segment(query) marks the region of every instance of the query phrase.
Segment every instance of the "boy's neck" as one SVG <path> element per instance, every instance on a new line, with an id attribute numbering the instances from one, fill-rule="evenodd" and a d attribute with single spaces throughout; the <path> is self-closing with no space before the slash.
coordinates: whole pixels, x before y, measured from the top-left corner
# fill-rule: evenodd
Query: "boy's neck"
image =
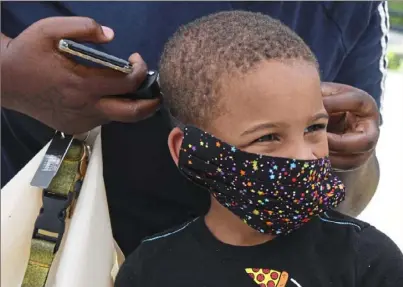
<path id="1" fill-rule="evenodd" d="M 275 236 L 260 233 L 246 224 L 238 217 L 232 213 L 226 208 L 217 202 L 215 198 L 211 197 L 211 206 L 209 211 L 205 217 L 206 224 L 212 234 L 220 241 L 227 244 L 237 246 L 252 246 L 261 244 L 272 240 Z"/>

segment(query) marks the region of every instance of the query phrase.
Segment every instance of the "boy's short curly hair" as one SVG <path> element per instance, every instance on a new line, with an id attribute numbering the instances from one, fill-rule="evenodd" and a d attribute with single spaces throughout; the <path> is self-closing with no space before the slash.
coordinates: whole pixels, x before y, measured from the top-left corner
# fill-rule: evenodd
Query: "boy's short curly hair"
<path id="1" fill-rule="evenodd" d="M 192 124 L 204 129 L 208 123 L 222 112 L 222 108 L 219 102 L 220 98 L 219 94 L 223 76 L 235 76 L 247 73 L 259 63 L 265 60 L 284 60 L 297 59 L 304 60 L 317 66 L 317 60 L 309 48 L 299 36 L 279 21 L 263 14 L 243 11 L 231 11 L 218 13 L 203 17 L 181 27 L 166 44 L 160 63 L 160 82 L 165 101 L 174 116 L 184 124 Z"/>

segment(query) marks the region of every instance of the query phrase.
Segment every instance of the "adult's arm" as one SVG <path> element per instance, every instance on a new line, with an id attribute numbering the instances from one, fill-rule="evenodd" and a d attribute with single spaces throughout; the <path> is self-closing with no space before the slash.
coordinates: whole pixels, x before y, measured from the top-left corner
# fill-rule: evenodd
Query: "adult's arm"
<path id="1" fill-rule="evenodd" d="M 388 39 L 389 21 L 387 10 L 387 1 L 378 2 L 371 2 L 371 16 L 368 25 L 352 49 L 348 54 L 334 82 L 341 83 L 355 87 L 364 91 L 373 97 L 379 109 L 381 105 L 385 87 L 385 80 L 387 64 L 386 57 L 386 48 Z M 378 185 L 380 173 L 378 161 L 374 150 L 372 155 L 366 163 L 357 169 L 352 171 L 342 172 L 338 174 L 346 184 L 347 188 L 347 195 L 346 199 L 339 207 L 340 211 L 351 216 L 357 216 L 364 210 L 375 193 Z"/>
<path id="2" fill-rule="evenodd" d="M 356 217 L 366 208 L 376 191 L 379 182 L 380 174 L 379 163 L 375 153 L 373 153 L 369 160 L 362 166 L 356 170 L 344 172 L 335 172 L 347 186 L 346 199 L 337 208 L 337 210 L 352 217 Z"/>
<path id="3" fill-rule="evenodd" d="M 1 53 L 0 62 L 2 67 L 3 65 L 3 58 L 4 60 L 3 54 L 4 52 L 7 48 L 11 40 L 10 38 L 5 35 L 6 34 L 1 33 L 0 43 L 1 51 L 0 49 Z M 12 99 L 8 94 L 3 94 L 3 90 L 2 88 L 1 99 L 1 106 L 6 108 L 11 105 Z M 2 73 L 5 72 L 3 68 L 1 71 Z M 2 85 L 4 84 L 2 80 Z"/>

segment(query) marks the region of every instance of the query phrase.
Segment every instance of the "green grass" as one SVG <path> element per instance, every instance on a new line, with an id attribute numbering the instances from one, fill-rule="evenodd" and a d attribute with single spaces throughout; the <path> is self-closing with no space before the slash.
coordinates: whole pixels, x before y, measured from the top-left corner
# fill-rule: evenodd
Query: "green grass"
<path id="1" fill-rule="evenodd" d="M 388 4 L 389 10 L 403 11 L 403 1 L 388 1 Z"/>
<path id="2" fill-rule="evenodd" d="M 396 54 L 392 52 L 388 52 L 387 54 L 388 62 L 388 69 L 393 70 L 398 70 L 402 67 L 403 61 L 403 59 Z"/>
<path id="3" fill-rule="evenodd" d="M 403 1 L 388 1 L 389 12 L 390 11 L 396 11 L 403 12 Z M 403 27 L 403 17 L 399 16 L 390 16 L 390 23 L 392 27 L 395 26 L 399 26 Z"/>

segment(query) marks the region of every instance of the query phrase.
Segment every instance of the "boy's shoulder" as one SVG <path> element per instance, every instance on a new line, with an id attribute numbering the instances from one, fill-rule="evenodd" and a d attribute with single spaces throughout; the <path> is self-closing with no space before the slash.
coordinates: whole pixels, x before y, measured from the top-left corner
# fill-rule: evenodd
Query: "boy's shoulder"
<path id="1" fill-rule="evenodd" d="M 342 228 L 347 229 L 351 229 L 357 232 L 358 234 L 363 230 L 372 226 L 368 223 L 355 218 L 349 216 L 334 210 L 330 210 L 323 213 L 324 214 L 319 216 L 320 222 L 321 220 L 323 224 L 330 223 L 327 225 L 329 228 L 333 228 L 337 229 Z"/>
<path id="2" fill-rule="evenodd" d="M 144 239 L 137 249 L 127 257 L 120 269 L 115 282 L 115 286 L 144 286 L 145 282 L 150 286 L 154 276 L 160 276 L 157 274 L 165 274 L 170 265 L 179 258 L 193 258 L 188 256 L 190 251 L 196 248 L 194 238 L 192 234 L 193 225 L 198 218 L 195 219 L 175 228 L 170 229 L 166 231 Z"/>
<path id="3" fill-rule="evenodd" d="M 137 253 L 137 257 L 139 256 L 144 262 L 157 260 L 160 261 L 165 257 L 169 260 L 171 256 L 180 253 L 187 252 L 187 250 L 194 248 L 194 237 L 191 230 L 195 228 L 195 224 L 200 218 L 196 218 L 181 225 L 167 230 L 163 232 L 152 235 L 154 236 L 147 237 L 143 240 L 134 253 Z M 140 258 L 135 258 L 137 260 Z"/>
<path id="4" fill-rule="evenodd" d="M 322 233 L 328 236 L 332 235 L 335 239 L 339 237 L 346 237 L 355 242 L 355 246 L 359 246 L 365 242 L 368 243 L 378 244 L 383 241 L 390 240 L 389 237 L 375 227 L 368 223 L 333 210 L 329 210 L 319 217 L 321 223 L 322 229 Z"/>
<path id="5" fill-rule="evenodd" d="M 396 244 L 385 234 L 370 224 L 335 211 L 329 211 L 320 217 L 322 232 L 324 238 L 330 238 L 333 243 L 329 248 L 335 248 L 336 245 L 341 247 L 336 250 L 341 254 L 349 252 L 354 254 L 355 260 L 355 267 L 357 279 L 360 283 L 359 286 L 379 286 L 382 281 L 382 286 L 403 286 L 403 256 L 402 252 Z"/>
<path id="6" fill-rule="evenodd" d="M 327 254 L 331 254 L 342 261 L 345 260 L 349 261 L 354 260 L 357 262 L 362 262 L 361 258 L 365 253 L 372 254 L 373 259 L 379 255 L 374 253 L 373 250 L 377 250 L 383 248 L 387 245 L 394 250 L 399 250 L 393 242 L 388 236 L 370 224 L 361 220 L 346 215 L 334 210 L 329 210 L 318 216 L 318 217 L 314 222 L 315 229 L 311 231 L 315 233 L 314 240 L 316 248 Z"/>

